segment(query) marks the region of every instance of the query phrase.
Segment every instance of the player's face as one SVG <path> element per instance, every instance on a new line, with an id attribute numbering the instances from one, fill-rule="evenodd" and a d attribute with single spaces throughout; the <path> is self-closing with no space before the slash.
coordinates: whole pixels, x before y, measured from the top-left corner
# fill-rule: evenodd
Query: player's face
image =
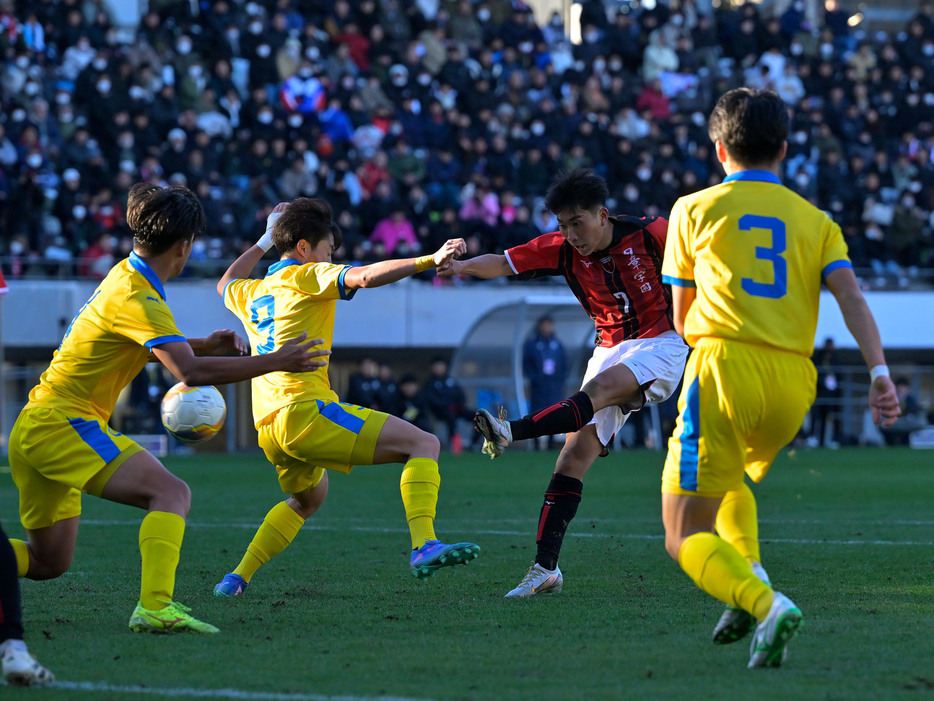
<path id="1" fill-rule="evenodd" d="M 608 211 L 604 206 L 594 211 L 578 208 L 560 212 L 556 214 L 560 232 L 571 245 L 583 256 L 588 256 L 607 247 L 612 236 L 612 230 L 607 227 L 608 219 Z"/>
<path id="2" fill-rule="evenodd" d="M 321 240 L 313 247 L 309 247 L 308 262 L 331 262 L 331 257 L 334 250 L 334 241 L 333 234 L 329 234 L 327 238 Z"/>

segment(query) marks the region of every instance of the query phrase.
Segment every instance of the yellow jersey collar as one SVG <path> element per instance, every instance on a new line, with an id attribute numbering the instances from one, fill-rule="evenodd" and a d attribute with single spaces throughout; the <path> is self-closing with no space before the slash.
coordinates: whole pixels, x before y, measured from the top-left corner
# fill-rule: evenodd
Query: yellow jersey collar
<path id="1" fill-rule="evenodd" d="M 141 274 L 152 286 L 159 294 L 164 301 L 166 298 L 164 287 L 160 279 L 146 261 L 139 256 L 135 252 L 131 252 L 128 260 L 130 265 Z"/>
<path id="2" fill-rule="evenodd" d="M 748 181 L 767 182 L 780 185 L 781 181 L 775 174 L 770 171 L 761 169 L 750 169 L 731 174 L 724 179 L 723 182 L 744 181 Z"/>
<path id="3" fill-rule="evenodd" d="M 274 274 L 282 269 L 291 265 L 301 265 L 300 261 L 291 258 L 289 259 L 283 259 L 273 264 L 268 268 L 266 276 Z"/>

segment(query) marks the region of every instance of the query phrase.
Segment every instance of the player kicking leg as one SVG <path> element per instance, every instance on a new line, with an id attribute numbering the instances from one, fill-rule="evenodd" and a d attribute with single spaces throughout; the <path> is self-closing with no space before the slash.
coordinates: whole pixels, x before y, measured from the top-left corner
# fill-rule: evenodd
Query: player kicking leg
<path id="1" fill-rule="evenodd" d="M 508 420 L 485 409 L 479 409 L 475 416 L 475 426 L 484 438 L 483 452 L 493 459 L 502 455 L 513 442 L 578 431 L 592 421 L 596 412 L 609 408 L 617 408 L 624 415 L 641 410 L 647 401 L 657 402 L 669 397 L 675 386 L 668 387 L 672 380 L 677 384 L 682 374 L 688 348 L 674 332 L 667 332 L 654 339 L 626 341 L 612 348 L 596 348 L 581 390 L 558 403 L 517 420 Z M 660 380 L 665 388 L 653 387 Z"/>
<path id="2" fill-rule="evenodd" d="M 641 409 L 647 401 L 655 403 L 666 400 L 676 388 L 682 375 L 687 352 L 686 344 L 673 332 L 666 332 L 655 338 L 624 341 L 614 347 L 596 347 L 584 377 L 582 389 L 567 399 L 534 415 L 510 423 L 493 417 L 488 413 L 478 414 L 477 425 L 495 426 L 498 434 L 506 433 L 514 440 L 567 432 L 567 440 L 558 457 L 555 472 L 544 494 L 537 533 L 537 552 L 534 562 L 519 585 L 506 594 L 506 598 L 523 598 L 539 594 L 560 592 L 563 586 L 563 576 L 557 564 L 565 533 L 581 501 L 584 474 L 598 457 L 606 454 L 606 446 L 625 423 L 632 411 Z M 505 449 L 496 436 L 489 438 L 485 435 L 485 443 Z"/>

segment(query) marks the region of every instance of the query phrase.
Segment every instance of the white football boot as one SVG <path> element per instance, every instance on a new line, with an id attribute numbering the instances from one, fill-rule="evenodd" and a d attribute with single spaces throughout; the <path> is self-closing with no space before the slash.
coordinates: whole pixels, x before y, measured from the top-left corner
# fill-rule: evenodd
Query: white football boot
<path id="1" fill-rule="evenodd" d="M 518 586 L 506 594 L 504 598 L 526 598 L 539 594 L 560 593 L 563 585 L 563 577 L 558 566 L 553 570 L 546 569 L 537 563 L 533 563 Z"/>

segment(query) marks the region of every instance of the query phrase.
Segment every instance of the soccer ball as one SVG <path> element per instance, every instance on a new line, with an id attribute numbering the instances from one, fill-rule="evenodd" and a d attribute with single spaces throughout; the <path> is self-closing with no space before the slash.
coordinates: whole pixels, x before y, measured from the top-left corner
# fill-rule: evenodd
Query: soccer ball
<path id="1" fill-rule="evenodd" d="M 182 442 L 191 444 L 203 442 L 213 437 L 222 428 L 226 415 L 226 404 L 220 392 L 214 386 L 200 386 L 190 387 L 183 383 L 178 383 L 166 392 L 161 404 L 161 420 L 167 432 Z"/>

